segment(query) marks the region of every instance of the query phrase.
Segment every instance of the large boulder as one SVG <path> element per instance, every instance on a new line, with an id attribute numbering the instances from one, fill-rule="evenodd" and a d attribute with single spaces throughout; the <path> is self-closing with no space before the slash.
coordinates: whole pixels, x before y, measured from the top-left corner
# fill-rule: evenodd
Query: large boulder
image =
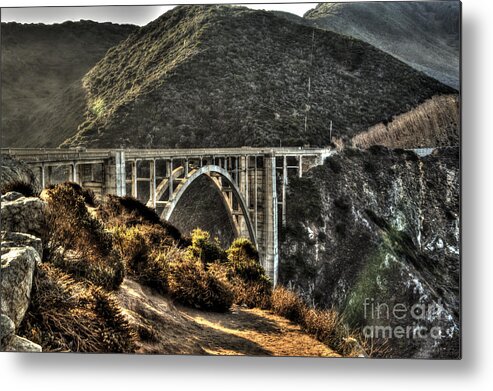
<path id="1" fill-rule="evenodd" d="M 10 188 L 14 184 L 21 184 L 19 183 L 29 184 L 33 190 L 39 192 L 41 188 L 36 176 L 26 163 L 15 159 L 7 155 L 2 154 L 0 157 L 0 191 L 5 192 L 8 192 L 3 189 Z"/>
<path id="2" fill-rule="evenodd" d="M 15 330 L 15 325 L 13 321 L 7 316 L 4 314 L 0 314 L 0 344 L 1 344 L 3 340 L 9 337 L 14 334 Z"/>
<path id="3" fill-rule="evenodd" d="M 14 323 L 17 328 L 22 320 L 29 305 L 31 291 L 34 271 L 37 264 L 41 263 L 40 257 L 37 251 L 31 247 L 12 247 L 8 248 L 2 248 L 0 276 L 0 312 L 10 318 Z"/>
<path id="4" fill-rule="evenodd" d="M 13 335 L 6 340 L 2 346 L 2 351 L 13 352 L 42 352 L 42 347 L 39 345 L 25 338 L 17 336 L 18 335 Z"/>
<path id="5" fill-rule="evenodd" d="M 1 208 L 1 229 L 5 231 L 28 233 L 42 238 L 46 233 L 45 203 L 37 197 L 20 197 L 10 201 L 2 199 Z"/>
<path id="6" fill-rule="evenodd" d="M 1 248 L 12 247 L 33 247 L 42 259 L 43 248 L 41 239 L 33 235 L 28 234 L 19 232 L 1 231 Z"/>

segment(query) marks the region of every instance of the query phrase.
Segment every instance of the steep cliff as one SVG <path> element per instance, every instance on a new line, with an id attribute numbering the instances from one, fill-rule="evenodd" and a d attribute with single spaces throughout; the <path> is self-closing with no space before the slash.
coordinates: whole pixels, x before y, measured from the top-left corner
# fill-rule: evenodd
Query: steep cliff
<path id="1" fill-rule="evenodd" d="M 302 292 L 306 300 L 317 306 L 334 307 L 342 311 L 349 323 L 377 336 L 383 325 L 392 336 L 383 338 L 381 333 L 377 341 L 387 340 L 393 355 L 401 357 L 459 357 L 460 236 L 459 232 L 460 190 L 459 153 L 457 148 L 436 149 L 433 154 L 419 159 L 413 152 L 373 147 L 369 151 L 345 150 L 328 158 L 323 166 L 315 167 L 303 178 L 293 178 L 289 184 L 287 218 L 288 224 L 283 232 L 280 269 L 282 282 L 295 287 Z M 404 328 L 404 336 L 398 336 L 400 327 Z"/>

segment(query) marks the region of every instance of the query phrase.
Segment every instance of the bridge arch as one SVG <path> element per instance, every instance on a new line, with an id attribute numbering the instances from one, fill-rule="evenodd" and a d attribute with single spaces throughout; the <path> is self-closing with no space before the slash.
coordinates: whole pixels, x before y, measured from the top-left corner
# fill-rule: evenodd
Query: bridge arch
<path id="1" fill-rule="evenodd" d="M 257 249 L 258 245 L 254 228 L 246 202 L 237 184 L 227 171 L 221 167 L 216 165 L 206 165 L 192 170 L 191 170 L 186 177 L 182 179 L 180 184 L 176 188 L 170 196 L 168 202 L 162 212 L 161 217 L 166 220 L 170 220 L 171 217 L 181 198 L 186 192 L 188 188 L 194 181 L 203 176 L 207 176 L 215 186 L 228 213 L 230 220 L 235 231 L 236 236 L 240 236 L 244 231 L 241 225 L 236 220 L 234 216 L 235 212 L 233 209 L 232 200 L 228 193 L 231 191 L 237 202 L 247 230 L 249 238 Z M 169 187 L 168 183 L 164 183 L 167 179 L 163 180 L 163 186 Z"/>

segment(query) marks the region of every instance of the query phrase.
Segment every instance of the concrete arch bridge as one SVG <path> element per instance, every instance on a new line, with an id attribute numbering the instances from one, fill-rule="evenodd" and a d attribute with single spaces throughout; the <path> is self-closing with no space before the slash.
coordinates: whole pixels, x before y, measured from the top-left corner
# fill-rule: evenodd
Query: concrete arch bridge
<path id="1" fill-rule="evenodd" d="M 235 236 L 249 238 L 259 250 L 261 262 L 275 286 L 277 282 L 279 264 L 278 241 L 280 226 L 286 223 L 286 188 L 290 176 L 295 175 L 300 177 L 311 167 L 321 164 L 332 153 L 332 149 L 292 148 L 241 148 L 182 149 L 4 149 L 0 152 L 24 161 L 36 172 L 43 187 L 68 180 L 75 182 L 94 191 L 99 198 L 109 193 L 121 196 L 132 195 L 157 211 L 163 219 L 169 220 L 174 213 L 179 213 L 179 202 L 196 180 L 205 176 L 213 184 L 227 211 Z"/>

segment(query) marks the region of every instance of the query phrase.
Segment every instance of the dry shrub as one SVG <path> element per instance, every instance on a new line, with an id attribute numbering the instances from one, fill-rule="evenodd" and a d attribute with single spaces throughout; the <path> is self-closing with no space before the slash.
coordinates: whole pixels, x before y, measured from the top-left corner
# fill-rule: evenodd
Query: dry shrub
<path id="1" fill-rule="evenodd" d="M 217 273 L 213 272 L 208 272 L 202 262 L 191 257 L 186 257 L 183 259 L 169 263 L 168 286 L 170 294 L 179 302 L 185 305 L 206 310 L 221 312 L 229 310 L 234 298 L 229 285 L 226 280 L 218 277 Z"/>
<path id="2" fill-rule="evenodd" d="M 168 263 L 182 257 L 184 250 L 177 248 L 174 242 L 167 237 L 163 235 L 161 227 L 156 225 L 140 225 L 128 228 L 123 226 L 113 228 L 111 231 L 114 237 L 115 248 L 126 265 L 126 270 L 128 274 L 141 283 L 155 289 L 161 293 L 167 293 L 167 283 Z"/>
<path id="3" fill-rule="evenodd" d="M 0 194 L 6 194 L 10 192 L 16 192 L 21 194 L 27 197 L 35 197 L 39 196 L 39 192 L 35 185 L 31 183 L 24 181 L 18 180 L 3 184 L 2 188 L 0 190 Z"/>
<path id="4" fill-rule="evenodd" d="M 367 148 L 373 145 L 382 145 L 392 148 L 408 148 L 450 146 L 459 144 L 459 129 L 460 117 L 459 100 L 457 95 L 440 95 L 428 100 L 414 109 L 410 111 L 395 117 L 388 124 L 380 123 L 369 128 L 368 131 L 358 134 L 351 139 L 354 146 L 363 148 Z"/>
<path id="5" fill-rule="evenodd" d="M 334 310 L 326 310 L 310 309 L 297 294 L 283 287 L 277 287 L 272 291 L 271 306 L 271 310 L 278 315 L 282 316 L 300 325 L 302 329 L 316 338 L 340 354 L 346 357 L 355 357 L 366 353 L 365 344 L 359 336 L 357 332 L 351 331 L 345 324 L 338 312 Z"/>
<path id="6" fill-rule="evenodd" d="M 50 262 L 55 266 L 69 274 L 75 279 L 79 281 L 87 280 L 94 284 L 107 290 L 116 290 L 121 284 L 125 276 L 125 266 L 121 259 L 114 252 L 103 259 L 96 259 L 88 261 L 86 258 L 74 258 L 67 254 L 63 257 L 56 257 Z"/>
<path id="7" fill-rule="evenodd" d="M 217 261 L 222 261 L 226 259 L 226 252 L 222 248 L 217 238 L 211 239 L 209 232 L 197 228 L 191 232 L 191 244 L 188 248 L 188 250 L 193 257 L 200 260 L 205 264 L 211 263 Z"/>
<path id="8" fill-rule="evenodd" d="M 171 224 L 160 219 L 156 212 L 131 196 L 120 197 L 108 194 L 99 209 L 99 215 L 104 222 L 109 226 L 119 226 L 123 225 L 128 227 L 142 225 L 159 226 L 163 236 L 180 243 L 183 241 L 182 236 L 179 230 Z"/>
<path id="9" fill-rule="evenodd" d="M 101 223 L 90 215 L 87 209 L 83 192 L 78 184 L 64 183 L 53 187 L 47 190 L 45 198 L 47 202 L 48 237 L 44 259 L 54 264 L 77 279 L 86 279 L 106 289 L 116 289 L 123 280 L 125 272 L 123 262 L 113 249 L 112 235 L 106 231 Z"/>
<path id="10" fill-rule="evenodd" d="M 272 293 L 271 302 L 271 307 L 272 311 L 278 315 L 282 316 L 298 324 L 302 325 L 307 308 L 305 304 L 301 298 L 293 292 L 283 287 L 279 286 L 274 289 Z"/>
<path id="11" fill-rule="evenodd" d="M 356 357 L 362 354 L 363 350 L 354 333 L 351 333 L 342 320 L 338 312 L 334 310 L 322 310 L 310 309 L 304 312 L 303 327 L 307 332 L 345 357 Z"/>
<path id="12" fill-rule="evenodd" d="M 95 286 L 74 281 L 71 277 L 49 264 L 44 263 L 36 270 L 33 282 L 30 305 L 25 317 L 18 331 L 19 335 L 27 338 L 41 345 L 44 351 L 85 352 L 102 352 L 129 353 L 135 351 L 134 341 L 135 337 L 130 326 L 123 316 L 116 302 L 110 294 Z"/>

